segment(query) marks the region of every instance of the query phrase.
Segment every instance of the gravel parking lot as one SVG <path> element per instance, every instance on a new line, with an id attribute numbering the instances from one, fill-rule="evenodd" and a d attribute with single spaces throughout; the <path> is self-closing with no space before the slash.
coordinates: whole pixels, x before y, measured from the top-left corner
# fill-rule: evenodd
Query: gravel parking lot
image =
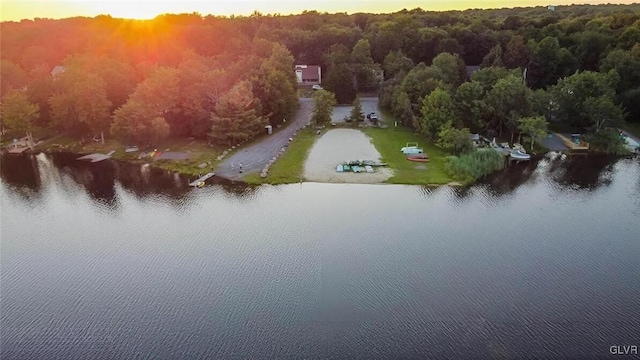
<path id="1" fill-rule="evenodd" d="M 378 97 L 365 97 L 360 99 L 361 105 L 362 105 L 363 113 L 365 116 L 370 113 L 375 112 L 381 120 L 382 119 L 378 108 Z M 341 105 L 335 107 L 332 116 L 332 122 L 344 122 L 344 118 L 349 116 L 351 111 L 352 107 L 351 105 Z"/>

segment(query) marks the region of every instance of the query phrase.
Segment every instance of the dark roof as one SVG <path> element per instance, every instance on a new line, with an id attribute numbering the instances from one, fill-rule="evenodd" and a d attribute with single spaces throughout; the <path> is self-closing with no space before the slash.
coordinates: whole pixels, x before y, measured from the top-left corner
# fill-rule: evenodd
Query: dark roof
<path id="1" fill-rule="evenodd" d="M 480 66 L 466 66 L 467 77 L 468 76 L 470 78 L 472 74 L 480 69 Z"/>
<path id="2" fill-rule="evenodd" d="M 320 67 L 319 65 L 295 65 L 295 69 L 297 70 L 301 70 L 302 72 L 302 78 L 304 79 L 319 80 L 318 71 Z"/>

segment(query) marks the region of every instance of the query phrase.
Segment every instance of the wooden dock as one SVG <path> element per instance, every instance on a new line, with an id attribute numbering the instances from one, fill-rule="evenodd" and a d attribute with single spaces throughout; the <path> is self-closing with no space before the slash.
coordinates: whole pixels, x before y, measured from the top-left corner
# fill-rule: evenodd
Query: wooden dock
<path id="1" fill-rule="evenodd" d="M 581 140 L 579 145 L 575 143 L 575 142 L 563 135 L 558 133 L 553 133 L 556 135 L 562 140 L 569 149 L 574 150 L 588 150 L 590 145 L 586 142 Z"/>
<path id="2" fill-rule="evenodd" d="M 204 182 L 214 176 L 216 174 L 213 172 L 209 172 L 211 173 L 208 173 L 194 181 L 190 183 L 189 182 L 189 186 L 195 187 L 202 186 L 203 183 L 204 185 Z"/>

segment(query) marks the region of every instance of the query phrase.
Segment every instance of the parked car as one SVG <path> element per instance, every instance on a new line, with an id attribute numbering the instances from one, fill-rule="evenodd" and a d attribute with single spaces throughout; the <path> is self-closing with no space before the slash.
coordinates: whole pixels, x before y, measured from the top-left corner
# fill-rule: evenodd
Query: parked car
<path id="1" fill-rule="evenodd" d="M 312 88 L 314 90 L 321 90 L 323 89 L 321 85 L 315 84 L 317 85 L 313 85 Z"/>
<path id="2" fill-rule="evenodd" d="M 378 120 L 378 117 L 376 113 L 374 112 L 367 114 L 367 119 L 371 121 L 375 121 L 374 122 Z"/>

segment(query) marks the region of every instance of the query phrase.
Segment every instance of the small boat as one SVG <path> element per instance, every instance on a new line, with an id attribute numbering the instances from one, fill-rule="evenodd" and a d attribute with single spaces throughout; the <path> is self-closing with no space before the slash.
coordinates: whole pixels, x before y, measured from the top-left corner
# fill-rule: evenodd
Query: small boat
<path id="1" fill-rule="evenodd" d="M 409 151 L 409 149 L 418 148 L 418 143 L 416 142 L 408 142 L 407 144 L 406 142 L 406 146 L 401 148 L 401 152 L 404 154 L 407 151 Z"/>
<path id="2" fill-rule="evenodd" d="M 530 160 L 530 155 L 526 153 L 521 150 L 515 150 L 510 152 L 510 157 L 515 160 L 521 161 L 525 161 Z"/>
<path id="3" fill-rule="evenodd" d="M 386 165 L 388 164 L 377 161 L 371 160 L 362 160 L 362 164 L 366 166 L 366 165 L 373 166 L 388 166 Z"/>
<path id="4" fill-rule="evenodd" d="M 406 158 L 407 160 L 417 162 L 428 162 L 429 160 L 429 158 L 427 154 L 413 154 L 411 155 L 407 155 Z"/>
<path id="5" fill-rule="evenodd" d="M 366 172 L 369 173 L 373 173 L 374 171 L 372 167 L 373 166 L 367 165 L 365 167 Z"/>
<path id="6" fill-rule="evenodd" d="M 344 166 L 341 164 L 336 166 L 336 171 L 340 173 L 342 173 L 344 170 Z"/>

